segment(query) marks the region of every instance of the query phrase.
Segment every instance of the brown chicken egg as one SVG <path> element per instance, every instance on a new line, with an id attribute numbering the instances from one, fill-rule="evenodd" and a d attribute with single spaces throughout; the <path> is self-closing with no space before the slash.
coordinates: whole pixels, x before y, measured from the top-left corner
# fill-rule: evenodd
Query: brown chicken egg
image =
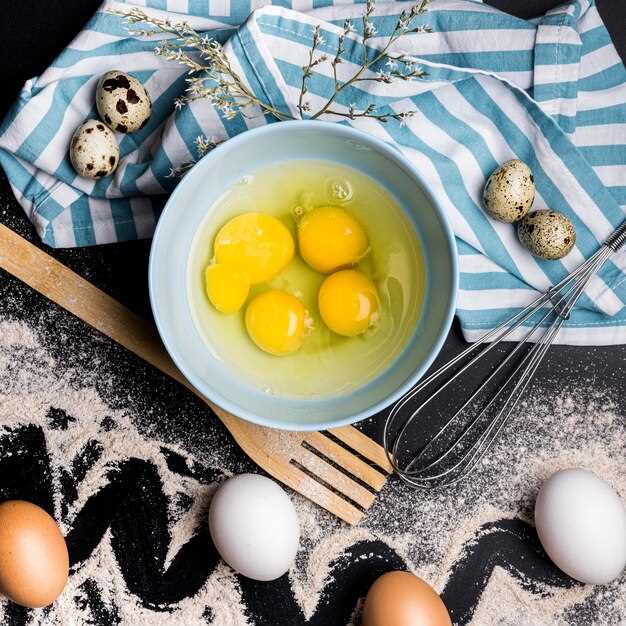
<path id="1" fill-rule="evenodd" d="M 68 579 L 69 560 L 66 542 L 55 521 L 44 509 L 32 503 L 20 500 L 10 500 L 0 504 L 0 592 L 14 602 L 25 607 L 34 608 L 46 606 L 53 602 L 61 593 Z"/>
<path id="2" fill-rule="evenodd" d="M 376 580 L 368 592 L 363 608 L 361 620 L 361 626 L 451 626 L 452 623 L 448 612 L 440 597 L 430 585 L 410 572 L 398 571 L 392 571 L 383 575 Z"/>

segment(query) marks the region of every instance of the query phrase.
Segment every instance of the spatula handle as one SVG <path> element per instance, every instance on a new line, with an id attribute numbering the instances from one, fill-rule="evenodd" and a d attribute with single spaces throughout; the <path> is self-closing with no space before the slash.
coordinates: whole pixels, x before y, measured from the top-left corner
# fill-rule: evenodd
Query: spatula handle
<path id="1" fill-rule="evenodd" d="M 186 387 L 207 403 L 246 454 L 270 475 L 351 524 L 356 524 L 362 516 L 362 511 L 290 463 L 291 455 L 297 450 L 283 449 L 285 439 L 281 432 L 255 425 L 240 419 L 217 406 L 199 394 L 179 371 L 167 353 L 154 326 L 53 258 L 0 223 L 0 267 L 161 371 Z M 390 470 L 383 448 L 351 426 L 330 430 L 335 436 L 366 457 L 377 462 L 381 468 Z M 286 439 L 299 451 L 303 435 L 292 440 Z M 346 456 L 351 454 L 341 449 L 345 467 Z M 382 488 L 383 480 L 377 488 Z"/>
<path id="2" fill-rule="evenodd" d="M 199 395 L 177 368 L 167 353 L 154 326 L 59 262 L 5 226 L 0 223 L 0 267 L 91 326 L 112 339 L 201 397 L 230 429 L 239 419 L 216 406 L 205 398 Z"/>

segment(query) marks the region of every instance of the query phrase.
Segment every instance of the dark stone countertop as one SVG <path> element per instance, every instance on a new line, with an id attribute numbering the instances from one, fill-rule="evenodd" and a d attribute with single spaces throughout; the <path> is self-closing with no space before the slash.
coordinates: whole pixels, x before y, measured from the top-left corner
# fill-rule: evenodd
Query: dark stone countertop
<path id="1" fill-rule="evenodd" d="M 99 4 L 98 0 L 50 0 L 44 4 L 37 0 L 22 0 L 4 4 L 0 29 L 0 74 L 3 86 L 0 96 L 0 115 L 5 112 L 25 80 L 41 72 L 66 44 Z M 176 425 L 167 421 L 167 406 L 184 412 L 186 406 L 200 416 L 208 413 L 173 383 L 167 381 L 121 349 L 101 340 L 98 335 L 67 314 L 59 314 L 55 306 L 0 270 L 0 317 L 35 320 L 53 335 L 59 319 L 63 317 L 63 329 L 73 343 L 86 346 L 82 352 L 72 351 L 72 358 L 84 359 L 84 366 L 97 350 L 100 359 L 114 363 L 116 370 L 123 369 L 138 404 L 162 406 L 152 418 L 161 418 L 175 430 Z M 72 250 L 46 250 L 53 256 L 142 315 L 150 317 L 147 289 L 147 262 L 150 242 L 142 241 Z M 626 397 L 623 393 L 626 368 L 626 346 L 606 347 L 577 347 L 557 346 L 552 349 L 537 374 L 544 389 L 557 392 L 565 386 L 572 387 L 587 385 L 590 372 L 621 396 L 626 409 Z M 40 246 L 33 230 L 13 196 L 4 175 L 0 173 L 0 221 Z M 598 5 L 622 57 L 626 56 L 626 4 L 619 0 L 599 0 Z M 49 503 L 39 485 L 29 484 L 29 474 L 16 470 L 15 474 L 0 473 L 0 497 L 23 497 Z M 520 3 L 514 0 L 494 0 L 492 4 L 525 17 L 542 13 L 556 2 L 549 0 L 536 0 Z M 259 606 L 273 603 L 267 599 L 272 597 L 285 598 L 285 589 L 277 586 L 247 586 L 248 598 Z M 290 601 L 269 612 L 273 616 L 257 623 L 274 626 L 302 624 L 301 618 L 287 615 Z M 465 346 L 456 321 L 440 359 L 445 359 Z M 381 420 L 372 419 L 362 426 L 371 436 L 380 437 Z M 28 619 L 27 612 L 15 609 L 10 613 L 11 623 L 25 623 Z M 253 471 L 253 466 L 237 451 L 239 467 Z M 314 626 L 338 626 L 331 618 L 323 619 L 319 617 Z M 53 339 L 51 350 L 63 354 L 63 346 Z M 452 601 L 461 605 L 466 601 L 463 590 Z M 104 613 L 103 624 L 109 620 Z"/>

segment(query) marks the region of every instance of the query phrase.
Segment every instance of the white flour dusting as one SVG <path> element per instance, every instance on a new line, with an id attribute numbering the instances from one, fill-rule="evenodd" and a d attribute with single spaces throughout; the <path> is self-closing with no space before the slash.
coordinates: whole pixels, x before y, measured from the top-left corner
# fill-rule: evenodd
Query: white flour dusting
<path id="1" fill-rule="evenodd" d="M 607 392 L 593 391 L 591 384 L 586 392 L 563 391 L 558 398 L 543 398 L 540 391 L 531 396 L 507 429 L 493 456 L 467 481 L 448 491 L 431 494 L 413 492 L 395 480 L 386 486 L 359 527 L 350 528 L 300 496 L 293 495 L 302 525 L 303 544 L 289 578 L 293 595 L 307 620 L 314 615 L 342 563 L 351 558 L 350 547 L 362 540 L 378 540 L 388 545 L 418 574 L 440 591 L 445 587 L 451 570 L 485 523 L 506 518 L 519 518 L 531 522 L 534 498 L 542 481 L 557 469 L 572 466 L 588 467 L 626 495 L 626 431 L 623 420 Z M 238 471 L 222 447 L 208 443 L 198 449 L 170 440 L 164 442 L 144 427 L 131 402 L 118 397 L 113 408 L 96 389 L 94 380 L 117 376 L 105 363 L 92 364 L 88 371 L 57 363 L 36 330 L 20 322 L 0 321 L 0 435 L 22 424 L 36 424 L 45 434 L 53 475 L 56 518 L 61 518 L 60 472 L 91 440 L 99 443 L 103 453 L 77 485 L 77 496 L 59 523 L 66 534 L 90 496 L 110 482 L 107 473 L 117 463 L 129 458 L 143 459 L 155 465 L 170 505 L 169 518 L 170 543 L 165 562 L 166 569 L 183 545 L 196 533 L 216 485 L 200 484 L 195 478 L 170 471 L 161 449 L 165 447 L 183 457 L 191 468 L 197 462 L 226 476 Z M 220 626 L 254 626 L 253 616 L 247 615 L 237 577 L 224 564 L 215 569 L 196 595 L 158 612 L 145 607 L 127 588 L 112 550 L 109 530 L 89 558 L 74 570 L 62 596 L 45 616 L 42 610 L 34 611 L 34 623 L 83 626 L 94 622 L 88 603 L 79 601 L 85 581 L 94 580 L 104 604 L 116 607 L 121 624 L 171 626 L 214 623 Z M 478 626 L 538 626 L 576 623 L 578 614 L 593 616 L 585 623 L 618 624 L 626 622 L 626 578 L 604 587 L 576 586 L 569 589 L 538 585 L 532 592 L 505 570 L 496 566 L 471 621 Z M 52 406 L 76 418 L 64 429 L 51 428 L 47 415 Z M 175 504 L 183 493 L 193 502 L 182 514 Z M 6 603 L 0 603 L 0 622 L 4 622 Z M 114 420 L 116 429 L 103 428 L 104 421 Z M 373 553 L 359 558 L 381 558 Z M 357 606 L 352 618 L 356 625 Z"/>

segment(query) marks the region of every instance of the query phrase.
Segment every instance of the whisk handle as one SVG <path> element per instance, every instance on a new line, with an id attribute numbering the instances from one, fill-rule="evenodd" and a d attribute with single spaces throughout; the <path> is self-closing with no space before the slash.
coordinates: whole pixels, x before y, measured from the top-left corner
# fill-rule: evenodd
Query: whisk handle
<path id="1" fill-rule="evenodd" d="M 617 252 L 626 242 L 626 219 L 603 244 L 611 249 L 613 252 Z"/>

